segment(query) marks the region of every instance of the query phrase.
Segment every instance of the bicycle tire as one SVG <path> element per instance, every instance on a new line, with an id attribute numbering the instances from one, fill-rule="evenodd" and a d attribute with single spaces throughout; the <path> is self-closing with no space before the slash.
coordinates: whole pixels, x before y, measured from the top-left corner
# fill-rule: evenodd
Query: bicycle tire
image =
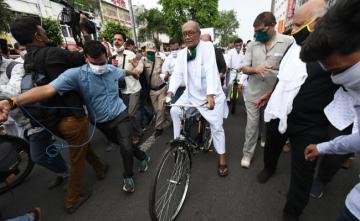
<path id="1" fill-rule="evenodd" d="M 13 136 L 9 135 L 0 135 L 0 139 L 5 140 L 8 142 L 12 142 L 17 144 L 17 151 L 21 156 L 25 156 L 27 159 L 27 161 L 24 167 L 24 169 L 19 176 L 16 176 L 16 179 L 10 183 L 5 185 L 5 183 L 0 183 L 0 194 L 2 194 L 14 188 L 20 184 L 25 180 L 32 170 L 34 166 L 34 164 L 30 156 L 30 147 L 28 142 L 18 137 Z"/>
<path id="2" fill-rule="evenodd" d="M 237 92 L 238 88 L 237 90 L 238 85 L 239 84 L 235 83 L 232 85 L 231 98 L 230 96 L 231 109 L 231 113 L 232 115 L 235 114 L 236 110 L 237 96 L 238 90 Z"/>
<path id="3" fill-rule="evenodd" d="M 152 183 L 150 191 L 149 204 L 150 216 L 153 221 L 162 221 L 175 220 L 179 213 L 184 203 L 190 182 L 191 162 L 191 156 L 189 150 L 184 141 L 177 142 L 176 140 L 165 150 L 157 167 L 156 174 Z M 173 201 L 173 195 L 176 190 L 180 190 L 179 198 L 178 202 Z M 172 168 L 170 176 L 166 175 L 165 169 Z M 162 186 L 163 182 L 166 190 L 163 196 L 161 193 L 163 188 Z M 169 215 L 169 209 L 173 204 L 174 206 Z M 184 184 L 184 188 L 176 188 L 183 184 Z M 182 168 L 183 173 L 178 171 Z"/>

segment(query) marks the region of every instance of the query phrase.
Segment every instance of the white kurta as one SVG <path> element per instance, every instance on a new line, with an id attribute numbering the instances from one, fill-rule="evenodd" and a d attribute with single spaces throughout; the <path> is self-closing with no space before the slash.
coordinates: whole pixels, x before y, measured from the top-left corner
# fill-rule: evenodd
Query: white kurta
<path id="1" fill-rule="evenodd" d="M 228 114 L 228 108 L 226 104 L 226 99 L 222 89 L 215 58 L 215 53 L 213 45 L 209 42 L 200 41 L 196 49 L 196 57 L 193 61 L 187 62 L 187 47 L 179 52 L 174 72 L 169 85 L 169 91 L 175 94 L 182 82 L 184 82 L 186 86 L 186 90 L 176 103 L 177 104 L 185 104 L 200 105 L 206 102 L 207 95 L 214 95 L 215 99 L 215 107 L 213 111 L 205 107 L 197 108 L 200 113 L 210 124 L 212 136 L 215 148 L 218 154 L 225 154 L 225 135 L 223 127 L 223 118 L 226 118 Z M 174 126 L 174 138 L 177 138 L 180 134 L 180 117 L 181 111 L 179 107 L 173 107 L 171 110 L 171 114 Z"/>

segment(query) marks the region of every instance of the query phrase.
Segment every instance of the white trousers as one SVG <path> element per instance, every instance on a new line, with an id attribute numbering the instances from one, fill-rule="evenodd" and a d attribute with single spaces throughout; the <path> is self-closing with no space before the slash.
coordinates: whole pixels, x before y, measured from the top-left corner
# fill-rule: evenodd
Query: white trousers
<path id="1" fill-rule="evenodd" d="M 219 154 L 225 154 L 225 133 L 223 127 L 223 118 L 227 116 L 228 112 L 228 108 L 226 104 L 225 97 L 224 95 L 220 95 L 215 101 L 215 106 L 214 110 L 209 110 L 206 106 L 197 108 L 200 113 L 210 124 L 211 134 L 216 152 Z M 173 122 L 173 126 L 174 138 L 179 137 L 180 133 L 181 121 L 180 117 L 181 115 L 181 111 L 180 107 L 173 106 L 170 111 Z M 185 92 L 178 100 L 175 104 L 192 104 Z"/>

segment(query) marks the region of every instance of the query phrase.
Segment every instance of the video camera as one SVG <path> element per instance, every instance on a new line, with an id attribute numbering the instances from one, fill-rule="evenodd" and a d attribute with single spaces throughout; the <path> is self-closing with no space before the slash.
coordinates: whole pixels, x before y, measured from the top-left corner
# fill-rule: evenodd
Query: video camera
<path id="1" fill-rule="evenodd" d="M 59 19 L 60 24 L 65 24 L 71 27 L 73 38 L 74 38 L 77 45 L 79 46 L 83 46 L 81 39 L 81 30 L 85 30 L 88 34 L 92 34 L 96 35 L 96 27 L 95 23 L 92 22 L 88 19 L 92 19 L 88 13 L 76 9 L 65 1 L 66 0 L 55 0 L 55 2 L 57 2 L 65 6 L 59 15 L 58 19 Z"/>

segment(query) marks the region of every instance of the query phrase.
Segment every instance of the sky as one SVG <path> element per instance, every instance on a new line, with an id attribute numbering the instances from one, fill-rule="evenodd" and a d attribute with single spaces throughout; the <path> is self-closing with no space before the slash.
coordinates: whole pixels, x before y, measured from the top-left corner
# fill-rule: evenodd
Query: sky
<path id="1" fill-rule="evenodd" d="M 219 0 L 219 10 L 229 10 L 234 9 L 237 13 L 237 17 L 240 24 L 240 28 L 238 29 L 236 34 L 245 41 L 252 39 L 253 34 L 253 27 L 252 25 L 257 15 L 264 11 L 270 11 L 271 7 L 271 0 Z M 158 0 L 132 0 L 132 5 L 139 5 L 143 4 L 148 9 L 156 7 L 160 9 L 162 7 L 157 4 Z"/>

